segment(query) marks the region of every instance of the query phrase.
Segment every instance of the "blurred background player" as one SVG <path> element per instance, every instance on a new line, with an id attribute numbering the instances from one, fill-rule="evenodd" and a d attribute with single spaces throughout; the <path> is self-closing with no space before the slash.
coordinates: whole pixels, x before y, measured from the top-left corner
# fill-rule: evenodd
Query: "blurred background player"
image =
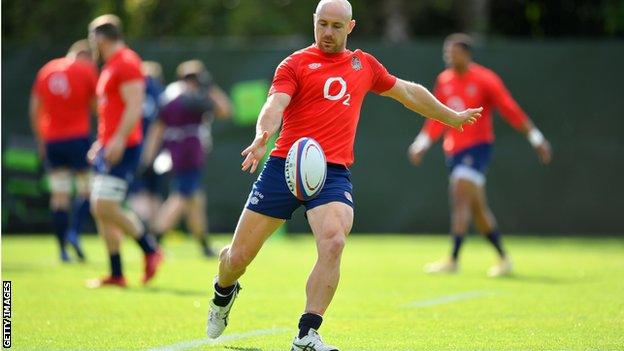
<path id="1" fill-rule="evenodd" d="M 158 211 L 153 224 L 153 232 L 160 238 L 179 223 L 180 218 L 185 214 L 187 227 L 199 241 L 204 255 L 208 257 L 215 256 L 207 241 L 207 225 L 205 195 L 202 189 L 202 171 L 206 154 L 203 142 L 209 133 L 206 123 L 210 123 L 215 116 L 219 118 L 228 118 L 231 113 L 231 104 L 229 98 L 211 79 L 202 62 L 198 60 L 190 60 L 180 64 L 177 69 L 178 80 L 168 86 L 163 96 L 163 103 L 159 117 L 154 123 L 145 142 L 144 165 L 151 164 L 162 142 L 171 155 L 173 175 L 173 188 L 170 195 Z"/>
<path id="2" fill-rule="evenodd" d="M 128 185 L 135 173 L 140 159 L 142 135 L 141 124 L 142 107 L 145 93 L 145 79 L 141 70 L 141 59 L 137 54 L 125 45 L 122 35 L 121 22 L 116 15 L 103 15 L 93 20 L 89 26 L 89 41 L 101 59 L 105 62 L 97 84 L 96 92 L 98 100 L 98 138 L 89 151 L 89 158 L 94 165 L 97 173 L 94 179 L 91 196 L 91 209 L 96 221 L 98 231 L 104 239 L 109 254 L 111 273 L 108 277 L 88 282 L 89 286 L 94 287 L 105 285 L 126 286 L 126 281 L 123 275 L 120 253 L 120 247 L 123 234 L 127 233 L 136 239 L 145 256 L 143 284 L 152 279 L 163 258 L 158 246 L 135 214 L 122 208 L 121 203 L 125 198 Z"/>
<path id="3" fill-rule="evenodd" d="M 50 202 L 53 218 L 54 230 L 59 243 L 61 259 L 64 263 L 70 260 L 65 248 L 68 239 L 74 248 L 79 259 L 84 260 L 84 254 L 79 243 L 79 235 L 83 222 L 89 214 L 89 192 L 90 172 L 86 156 L 90 146 L 91 125 L 90 120 L 90 111 L 95 101 L 95 90 L 97 79 L 97 68 L 93 62 L 88 40 L 82 40 L 73 44 L 65 57 L 54 59 L 42 67 L 38 73 L 30 97 L 30 113 L 31 127 L 37 143 L 40 157 L 45 160 L 51 193 Z M 75 195 L 72 200 L 75 185 Z"/>
<path id="4" fill-rule="evenodd" d="M 484 110 L 480 119 L 474 125 L 466 126 L 464 132 L 460 133 L 432 120 L 427 120 L 419 134 L 409 148 L 409 158 L 414 165 L 419 165 L 425 153 L 440 136 L 445 133 L 443 146 L 450 172 L 450 186 L 452 251 L 449 258 L 426 265 L 425 271 L 429 273 L 454 272 L 458 269 L 458 255 L 465 235 L 473 218 L 477 230 L 484 235 L 497 251 L 500 259 L 499 263 L 489 269 L 488 275 L 493 277 L 509 273 L 513 266 L 503 247 L 496 220 L 487 202 L 485 188 L 486 172 L 490 162 L 494 136 L 492 116 L 492 109 L 497 108 L 508 123 L 521 133 L 525 135 L 544 165 L 551 161 L 551 150 L 548 142 L 514 100 L 496 73 L 474 62 L 472 58 L 472 40 L 467 34 L 457 33 L 449 36 L 444 43 L 444 59 L 448 67 L 437 77 L 434 93 L 437 98 L 451 108 L 457 111 L 464 110 L 466 106 L 483 106 Z"/>
<path id="5" fill-rule="evenodd" d="M 128 193 L 128 203 L 132 209 L 146 226 L 150 226 L 155 215 L 162 202 L 164 179 L 164 175 L 155 172 L 152 164 L 143 166 L 136 175 L 135 179 L 130 183 Z M 152 61 L 144 61 L 142 64 L 142 70 L 145 76 L 145 99 L 143 103 L 143 112 L 142 129 L 144 138 L 146 138 L 150 127 L 158 116 L 160 108 L 160 97 L 164 89 L 162 82 L 162 67 L 158 62 Z"/>

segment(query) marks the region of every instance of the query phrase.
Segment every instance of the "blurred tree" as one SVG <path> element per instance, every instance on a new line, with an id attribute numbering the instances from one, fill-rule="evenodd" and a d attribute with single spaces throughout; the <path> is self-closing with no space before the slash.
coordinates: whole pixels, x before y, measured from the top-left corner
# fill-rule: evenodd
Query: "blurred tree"
<path id="1" fill-rule="evenodd" d="M 295 35 L 312 36 L 311 19 L 317 0 L 70 0 L 3 0 L 2 5 L 2 40 L 9 42 L 69 42 L 86 35 L 86 26 L 93 17 L 108 12 L 118 13 L 126 25 L 126 35 L 131 38 L 174 36 L 244 36 Z M 411 36 L 442 35 L 461 30 L 469 32 L 510 36 L 545 37 L 584 36 L 597 37 L 624 36 L 624 0 L 418 0 L 352 0 L 357 27 L 354 37 L 385 37 L 392 41 L 401 41 Z"/>

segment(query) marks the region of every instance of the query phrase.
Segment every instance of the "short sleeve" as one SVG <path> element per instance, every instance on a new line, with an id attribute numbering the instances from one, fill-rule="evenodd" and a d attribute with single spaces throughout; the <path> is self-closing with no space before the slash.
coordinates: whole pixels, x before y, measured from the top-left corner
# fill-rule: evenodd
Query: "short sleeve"
<path id="1" fill-rule="evenodd" d="M 116 73 L 116 77 L 118 84 L 122 84 L 126 82 L 139 79 L 143 80 L 144 78 L 140 66 L 134 64 L 130 62 L 122 62 L 117 66 Z"/>
<path id="2" fill-rule="evenodd" d="M 296 60 L 291 56 L 289 56 L 280 63 L 277 68 L 268 95 L 271 95 L 278 92 L 285 93 L 291 96 L 297 91 L 298 85 L 296 74 Z"/>
<path id="3" fill-rule="evenodd" d="M 38 72 L 32 87 L 31 93 L 40 96 L 42 96 L 44 92 L 43 91 L 44 80 L 43 77 L 42 70 Z"/>
<path id="4" fill-rule="evenodd" d="M 390 89 L 395 85 L 397 78 L 389 73 L 385 67 L 374 57 L 368 53 L 364 53 L 365 56 L 372 69 L 373 76 L 371 88 L 370 90 L 376 94 L 380 94 Z"/>

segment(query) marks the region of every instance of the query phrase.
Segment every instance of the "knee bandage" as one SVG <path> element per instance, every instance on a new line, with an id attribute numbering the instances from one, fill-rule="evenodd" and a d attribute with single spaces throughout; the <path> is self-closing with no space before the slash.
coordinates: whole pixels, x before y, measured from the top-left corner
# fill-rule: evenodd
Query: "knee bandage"
<path id="1" fill-rule="evenodd" d="M 67 170 L 55 170 L 49 174 L 48 178 L 50 190 L 53 193 L 70 193 L 72 189 L 72 178 L 71 173 Z"/>
<path id="2" fill-rule="evenodd" d="M 461 179 L 467 180 L 481 187 L 485 184 L 486 178 L 484 174 L 470 167 L 463 165 L 458 165 L 452 170 L 450 177 L 451 182 Z"/>
<path id="3" fill-rule="evenodd" d="M 81 195 L 84 194 L 88 194 L 91 190 L 92 179 L 92 175 L 91 172 L 84 172 L 82 173 L 78 173 L 76 176 L 76 192 Z"/>
<path id="4" fill-rule="evenodd" d="M 93 179 L 93 183 L 91 191 L 91 199 L 96 200 L 100 199 L 120 202 L 125 199 L 128 183 L 123 179 L 108 175 L 98 174 Z"/>

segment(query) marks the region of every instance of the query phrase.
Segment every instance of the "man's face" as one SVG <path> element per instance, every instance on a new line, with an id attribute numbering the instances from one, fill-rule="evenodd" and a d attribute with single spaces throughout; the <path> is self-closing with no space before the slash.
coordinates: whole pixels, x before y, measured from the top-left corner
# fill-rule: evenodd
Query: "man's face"
<path id="1" fill-rule="evenodd" d="M 460 45 L 451 43 L 445 45 L 443 55 L 445 63 L 448 67 L 457 68 L 463 68 L 467 66 L 470 62 L 471 58 L 470 53 Z"/>
<path id="2" fill-rule="evenodd" d="M 314 19 L 315 41 L 318 48 L 325 53 L 337 53 L 345 49 L 347 37 L 350 33 L 355 25 L 355 21 L 349 18 L 348 16 L 337 9 L 329 6 L 324 6 L 319 13 L 314 15 Z"/>
<path id="3" fill-rule="evenodd" d="M 93 57 L 94 62 L 98 62 L 99 59 L 103 57 L 101 51 L 101 46 L 102 38 L 93 31 L 91 31 L 88 35 L 88 39 L 91 50 Z"/>

